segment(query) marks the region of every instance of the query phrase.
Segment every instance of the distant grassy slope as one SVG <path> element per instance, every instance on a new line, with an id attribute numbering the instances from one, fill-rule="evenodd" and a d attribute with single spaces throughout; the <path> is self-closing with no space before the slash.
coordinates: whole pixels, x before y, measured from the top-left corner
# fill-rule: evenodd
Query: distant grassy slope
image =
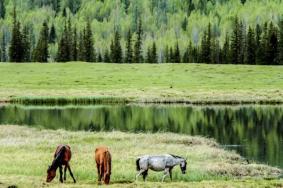
<path id="1" fill-rule="evenodd" d="M 97 177 L 96 169 L 93 154 L 96 147 L 100 145 L 106 145 L 110 147 L 112 155 L 113 166 L 112 175 L 112 187 L 187 187 L 250 187 L 283 186 L 282 180 L 263 180 L 267 178 L 277 177 L 283 171 L 265 165 L 255 164 L 249 164 L 236 153 L 223 150 L 212 140 L 204 138 L 164 133 L 150 134 L 136 134 L 116 132 L 98 132 L 94 133 L 88 132 L 71 132 L 60 130 L 56 131 L 48 130 L 41 130 L 25 127 L 0 125 L 0 186 L 16 185 L 21 188 L 40 187 L 46 187 L 46 168 L 51 164 L 54 152 L 57 145 L 63 143 L 68 144 L 72 147 L 73 156 L 71 162 L 71 166 L 78 182 L 75 187 L 92 187 L 96 185 Z M 163 173 L 159 173 L 149 172 L 148 182 L 144 183 L 140 178 L 137 182 L 134 181 L 136 172 L 135 159 L 139 156 L 145 154 L 161 154 L 163 153 L 172 153 L 186 157 L 188 157 L 188 167 L 186 175 L 182 175 L 178 165 L 173 171 L 173 182 L 168 181 L 162 184 L 160 182 Z M 48 187 L 61 187 L 57 177 Z M 67 184 L 63 187 L 74 187 L 69 175 L 67 177 Z"/>
<path id="2" fill-rule="evenodd" d="M 69 63 L 65 64 L 0 64 L 0 98 L 2 101 L 11 99 L 11 97 L 36 96 L 78 97 L 95 96 L 125 97 L 131 100 L 138 101 L 166 100 L 169 101 L 231 101 L 283 101 L 283 66 L 256 66 L 234 65 L 217 65 L 195 64 L 161 64 L 163 65 L 137 64 L 98 64 L 76 63 Z"/>

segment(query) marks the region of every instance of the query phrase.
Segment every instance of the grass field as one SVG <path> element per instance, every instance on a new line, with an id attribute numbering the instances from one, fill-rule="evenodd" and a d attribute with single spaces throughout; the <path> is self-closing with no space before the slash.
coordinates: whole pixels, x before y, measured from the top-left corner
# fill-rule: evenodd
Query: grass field
<path id="1" fill-rule="evenodd" d="M 45 64 L 8 64 L 0 63 L 0 97 L 1 101 L 8 101 L 14 97 L 40 97 L 44 96 L 54 98 L 86 98 L 93 97 L 112 98 L 114 97 L 125 98 L 130 101 L 141 102 L 163 101 L 178 102 L 202 102 L 206 103 L 261 102 L 283 102 L 283 66 L 259 66 L 237 65 L 217 65 L 195 64 L 135 64 L 97 64 L 77 63 L 57 64 L 53 63 Z"/>
<path id="2" fill-rule="evenodd" d="M 279 169 L 260 164 L 248 163 L 236 153 L 221 149 L 215 141 L 200 137 L 195 137 L 165 133 L 149 134 L 136 134 L 116 132 L 97 132 L 93 133 L 89 132 L 75 132 L 43 130 L 19 126 L 0 125 L 0 187 L 5 187 L 14 185 L 19 187 L 92 187 L 97 185 L 97 177 L 93 155 L 96 146 L 102 145 L 106 145 L 110 147 L 112 154 L 113 161 L 112 182 L 111 187 L 222 187 L 283 187 L 283 181 L 279 179 L 273 179 L 283 173 Z M 183 156 L 188 158 L 188 171 L 186 175 L 182 175 L 178 166 L 173 171 L 173 182 L 169 182 L 168 178 L 166 183 L 160 183 L 162 173 L 149 172 L 148 182 L 144 183 L 141 179 L 134 181 L 135 173 L 135 158 L 144 154 L 158 154 L 162 153 L 172 153 Z M 48 166 L 52 161 L 54 151 L 57 145 L 63 143 L 70 144 L 73 154 L 71 162 L 71 166 L 78 182 L 75 186 L 69 176 L 67 178 L 67 183 L 63 186 L 58 182 L 58 177 L 50 184 L 45 184 L 46 170 Z"/>

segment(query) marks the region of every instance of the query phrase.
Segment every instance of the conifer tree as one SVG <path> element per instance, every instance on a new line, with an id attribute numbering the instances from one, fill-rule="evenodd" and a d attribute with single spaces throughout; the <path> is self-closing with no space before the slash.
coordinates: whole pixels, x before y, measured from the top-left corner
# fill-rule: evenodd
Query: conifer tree
<path id="1" fill-rule="evenodd" d="M 169 49 L 168 45 L 166 45 L 165 50 L 165 56 L 164 54 L 165 58 L 165 63 L 169 63 L 170 62 L 170 58 Z"/>
<path id="2" fill-rule="evenodd" d="M 256 60 L 256 43 L 254 30 L 250 27 L 249 28 L 247 36 L 247 64 L 255 64 Z"/>
<path id="3" fill-rule="evenodd" d="M 189 61 L 189 48 L 186 48 L 186 49 L 183 55 L 182 62 L 183 63 L 188 63 Z"/>
<path id="4" fill-rule="evenodd" d="M 16 9 L 14 6 L 13 17 L 13 21 L 12 38 L 10 43 L 9 52 L 9 61 L 12 62 L 22 62 L 23 60 L 23 49 L 22 36 L 20 23 L 17 20 Z"/>
<path id="5" fill-rule="evenodd" d="M 211 58 L 210 63 L 217 64 L 221 63 L 220 62 L 220 56 L 221 52 L 219 43 L 218 39 L 214 38 L 213 38 L 211 42 L 211 56 L 210 54 Z"/>
<path id="6" fill-rule="evenodd" d="M 199 49 L 195 46 L 193 47 L 192 47 L 190 52 L 191 56 L 190 54 L 191 59 L 190 62 L 195 63 L 196 63 L 200 62 L 200 58 L 199 55 L 200 57 L 199 53 Z"/>
<path id="7" fill-rule="evenodd" d="M 262 29 L 258 23 L 256 26 L 256 48 L 257 46 L 256 51 L 256 64 L 262 64 L 262 63 L 264 60 L 264 51 L 262 43 L 263 37 L 262 39 L 262 35 L 261 37 L 263 31 L 262 30 Z"/>
<path id="8" fill-rule="evenodd" d="M 6 62 L 7 61 L 6 52 L 7 54 L 6 49 L 6 39 L 4 31 L 1 38 L 0 47 L 1 51 L 0 55 L 1 53 L 0 60 L 2 62 Z"/>
<path id="9" fill-rule="evenodd" d="M 78 58 L 76 58 L 80 61 L 85 61 L 85 51 L 84 42 L 85 34 L 85 30 L 84 28 L 82 32 L 80 32 L 78 46 L 79 44 L 78 49 L 79 49 L 78 52 Z"/>
<path id="10" fill-rule="evenodd" d="M 116 30 L 114 35 L 114 39 L 113 39 L 111 51 L 112 61 L 114 63 L 122 63 L 122 48 L 120 42 L 121 36 L 120 38 L 120 33 Z"/>
<path id="11" fill-rule="evenodd" d="M 233 31 L 231 39 L 231 62 L 234 64 L 239 64 L 243 63 L 242 58 L 243 58 L 242 51 L 243 46 L 242 45 L 243 39 L 243 35 L 242 30 L 243 32 L 243 26 L 241 22 L 240 23 L 237 16 L 234 20 Z"/>
<path id="12" fill-rule="evenodd" d="M 260 64 L 267 64 L 269 63 L 269 59 L 268 55 L 269 57 L 268 51 L 269 41 L 268 28 L 268 24 L 267 21 L 264 25 L 263 29 L 263 33 L 262 35 L 260 47 L 261 55 L 260 60 L 261 58 Z"/>
<path id="13" fill-rule="evenodd" d="M 211 26 L 210 22 L 209 22 L 207 30 L 207 38 L 206 42 L 207 54 L 207 63 L 211 63 L 212 55 L 212 46 L 211 48 L 212 44 L 212 37 Z"/>
<path id="14" fill-rule="evenodd" d="M 1 18 L 4 19 L 5 18 L 6 10 L 4 2 L 4 0 L 0 0 L 0 20 Z"/>
<path id="15" fill-rule="evenodd" d="M 151 49 L 152 48 L 148 47 L 146 57 L 146 63 L 152 63 Z"/>
<path id="16" fill-rule="evenodd" d="M 278 63 L 278 38 L 277 33 L 278 33 L 276 28 L 275 27 L 272 22 L 271 22 L 269 26 L 268 37 L 268 43 L 266 51 L 267 51 L 267 57 L 266 64 L 275 65 L 279 64 Z"/>
<path id="17" fill-rule="evenodd" d="M 140 17 L 139 16 L 139 20 L 137 33 L 137 37 L 134 47 L 134 63 L 141 63 L 143 62 L 142 49 L 142 34 L 143 36 L 142 21 Z"/>
<path id="18" fill-rule="evenodd" d="M 103 61 L 106 63 L 110 63 L 111 62 L 110 58 L 109 51 L 110 50 L 106 49 L 104 55 Z"/>
<path id="19" fill-rule="evenodd" d="M 101 53 L 100 52 L 98 53 L 97 62 L 101 62 L 99 63 L 103 62 L 103 59 Z"/>
<path id="20" fill-rule="evenodd" d="M 126 52 L 125 63 L 133 63 L 133 56 L 132 41 L 132 34 L 130 30 L 129 30 L 127 34 L 127 39 L 126 48 Z"/>
<path id="21" fill-rule="evenodd" d="M 66 33 L 65 32 L 67 42 L 66 44 L 68 45 L 69 53 L 69 59 L 66 61 L 74 61 L 74 53 L 75 51 L 74 46 L 75 48 L 74 40 L 74 36 L 72 26 L 71 17 L 69 17 L 68 20 L 67 24 L 67 28 Z"/>
<path id="22" fill-rule="evenodd" d="M 33 52 L 33 61 L 38 62 L 47 62 L 48 60 L 49 54 L 48 50 L 49 34 L 49 29 L 46 21 L 45 21 L 42 26 L 42 27 L 38 41 L 36 46 Z"/>
<path id="23" fill-rule="evenodd" d="M 230 39 L 228 33 L 226 33 L 225 41 L 223 46 L 222 55 L 222 63 L 226 64 L 230 64 L 231 63 L 230 50 Z"/>
<path id="24" fill-rule="evenodd" d="M 278 49 L 279 51 L 278 64 L 283 65 L 283 18 L 280 22 L 279 27 L 279 40 Z"/>
<path id="25" fill-rule="evenodd" d="M 175 46 L 174 55 L 173 54 L 174 58 L 173 56 L 174 61 L 172 62 L 176 63 L 180 63 L 181 61 L 181 57 L 179 48 L 178 41 Z"/>
<path id="26" fill-rule="evenodd" d="M 151 59 L 152 63 L 158 63 L 157 48 L 155 41 L 154 41 L 152 45 L 151 52 Z"/>
<path id="27" fill-rule="evenodd" d="M 58 45 L 58 49 L 57 56 L 56 60 L 59 62 L 66 62 L 70 61 L 70 47 L 68 39 L 68 29 L 66 23 L 65 23 L 63 32 Z"/>
<path id="28" fill-rule="evenodd" d="M 95 62 L 95 56 L 96 58 L 94 47 L 93 36 L 91 28 L 91 24 L 89 20 L 87 23 L 87 24 L 84 37 L 84 43 L 85 57 L 85 61 L 88 62 Z"/>
<path id="29" fill-rule="evenodd" d="M 77 29 L 75 26 L 73 32 L 72 49 L 71 47 L 72 51 L 72 57 L 73 57 L 72 61 L 77 61 L 78 59 L 78 38 Z"/>
<path id="30" fill-rule="evenodd" d="M 50 43 L 54 44 L 56 41 L 57 36 L 56 31 L 54 24 L 52 24 L 49 35 L 49 43 Z"/>
<path id="31" fill-rule="evenodd" d="M 23 50 L 23 62 L 30 62 L 31 60 L 31 49 L 30 38 L 29 27 L 27 26 L 25 26 L 23 30 L 22 38 Z"/>
<path id="32" fill-rule="evenodd" d="M 169 52 L 169 57 L 170 57 L 169 61 L 170 59 L 169 63 L 174 63 L 175 62 L 175 58 L 174 55 L 175 55 L 172 47 L 170 47 Z"/>

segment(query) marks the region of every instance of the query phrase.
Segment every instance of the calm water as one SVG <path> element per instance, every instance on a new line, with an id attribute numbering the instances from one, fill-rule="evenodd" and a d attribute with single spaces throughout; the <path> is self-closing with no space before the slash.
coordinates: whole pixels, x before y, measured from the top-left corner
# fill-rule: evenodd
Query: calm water
<path id="1" fill-rule="evenodd" d="M 249 159 L 260 161 L 265 163 L 283 168 L 283 106 L 205 106 L 201 107 L 189 106 L 155 106 L 139 106 L 133 105 L 111 106 L 83 106 L 51 107 L 29 106 L 20 106 L 10 105 L 0 107 L 0 124 L 15 124 L 52 129 L 82 130 L 91 131 L 106 130 L 104 131 L 117 130 L 133 132 L 153 132 L 164 131 L 194 135 L 202 135 L 215 138 L 221 144 L 235 150 Z"/>

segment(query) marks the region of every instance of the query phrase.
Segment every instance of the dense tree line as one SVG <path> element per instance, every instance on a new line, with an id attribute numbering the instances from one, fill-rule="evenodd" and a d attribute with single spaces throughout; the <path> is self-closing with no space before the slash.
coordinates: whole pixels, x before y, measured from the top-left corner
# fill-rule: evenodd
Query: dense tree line
<path id="1" fill-rule="evenodd" d="M 90 22 L 88 22 L 83 30 L 78 34 L 76 26 L 73 26 L 70 18 L 65 20 L 64 32 L 59 40 L 56 61 L 61 62 L 76 61 L 97 62 L 130 63 L 185 63 L 240 64 L 280 65 L 283 65 L 283 21 L 280 22 L 279 26 L 275 26 L 272 22 L 266 23 L 262 26 L 258 25 L 254 28 L 249 26 L 247 30 L 243 22 L 236 17 L 233 26 L 233 31 L 230 35 L 227 32 L 224 44 L 221 47 L 217 34 L 213 32 L 209 23 L 202 37 L 201 44 L 197 46 L 192 45 L 192 42 L 188 42 L 188 47 L 181 53 L 178 42 L 172 47 L 166 47 L 164 51 L 164 58 L 159 58 L 157 52 L 158 48 L 155 40 L 148 48 L 146 53 L 142 53 L 142 22 L 140 18 L 136 38 L 133 42 L 132 35 L 132 31 L 129 29 L 126 39 L 125 49 L 123 49 L 120 41 L 121 37 L 120 33 L 118 29 L 113 32 L 113 38 L 109 47 L 110 53 L 108 49 L 100 50 L 96 53 Z M 49 30 L 47 22 L 43 23 L 39 38 L 34 49 L 31 49 L 30 42 L 30 33 L 27 27 L 22 28 L 20 23 L 17 19 L 16 12 L 14 9 L 14 17 L 11 42 L 9 50 L 9 61 L 14 62 L 48 62 L 48 46 L 56 41 L 56 29 L 53 24 Z"/>
<path id="2" fill-rule="evenodd" d="M 28 0 L 24 2 L 29 8 L 34 9 L 49 7 L 55 14 L 43 20 L 39 29 L 37 25 L 21 20 L 21 11 L 14 9 L 13 14 L 7 14 L 6 6 L 8 1 L 0 0 L 0 25 L 0 51 L 0 61 L 23 62 L 49 62 L 53 61 L 62 62 L 75 61 L 98 62 L 129 63 L 219 63 L 242 64 L 283 64 L 283 21 L 268 21 L 264 23 L 250 24 L 237 17 L 233 21 L 233 26 L 223 32 L 217 24 L 208 22 L 207 26 L 200 30 L 196 30 L 190 25 L 191 17 L 200 12 L 205 16 L 212 11 L 211 7 L 221 4 L 225 5 L 226 0 L 200 0 L 196 1 L 188 0 L 162 0 L 148 1 L 147 4 L 137 0 L 116 0 L 116 12 L 109 14 L 110 1 L 106 0 L 95 1 L 96 6 L 105 7 L 105 15 L 101 11 L 99 17 L 96 12 L 83 18 L 83 22 L 79 23 L 75 15 L 84 11 L 81 7 L 88 5 L 91 0 L 82 1 L 76 0 Z M 145 13 L 144 6 L 149 6 L 150 15 L 158 14 L 159 21 L 154 23 L 165 28 L 165 32 L 171 28 L 167 27 L 169 15 L 185 13 L 182 19 L 174 29 L 174 36 L 166 36 L 169 42 L 160 40 L 160 36 L 150 31 L 151 25 L 144 19 Z M 103 31 L 101 35 L 97 34 L 99 30 L 94 19 L 102 23 L 114 16 L 119 20 L 122 12 L 132 18 L 132 22 L 126 26 L 121 26 L 119 21 L 114 21 L 110 27 L 110 32 Z M 6 27 L 5 20 L 13 15 L 10 27 Z M 184 39 L 183 35 L 191 30 L 190 37 Z M 243 7 L 247 2 L 241 0 Z M 20 14 L 17 18 L 16 12 Z M 60 19 L 60 25 L 57 24 Z"/>

